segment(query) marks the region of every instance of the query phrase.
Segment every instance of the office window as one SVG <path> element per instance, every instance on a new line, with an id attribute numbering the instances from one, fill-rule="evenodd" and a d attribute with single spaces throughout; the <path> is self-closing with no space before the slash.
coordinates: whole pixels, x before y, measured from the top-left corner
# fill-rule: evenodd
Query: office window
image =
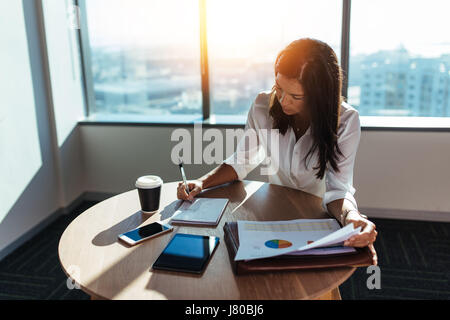
<path id="1" fill-rule="evenodd" d="M 443 108 L 437 108 L 435 100 L 430 98 L 440 80 L 446 83 L 450 83 L 450 34 L 445 31 L 450 30 L 450 23 L 447 16 L 450 11 L 450 2 L 445 0 L 430 0 L 425 3 L 420 0 L 403 0 L 395 1 L 380 0 L 376 1 L 352 1 L 351 8 L 349 89 L 360 88 L 360 97 L 355 97 L 349 102 L 355 106 L 363 116 L 415 116 L 450 117 L 450 100 L 449 85 L 442 89 L 447 100 L 443 101 Z M 408 93 L 408 103 L 403 99 L 397 99 L 391 104 L 366 105 L 364 97 L 370 94 L 371 88 L 362 84 L 375 72 L 379 75 L 393 74 L 391 79 L 384 77 L 386 84 L 380 88 L 393 88 L 399 95 L 403 96 Z M 419 108 L 412 108 L 421 101 L 428 101 Z M 373 68 L 363 68 L 364 64 Z"/>
<path id="2" fill-rule="evenodd" d="M 342 9 L 342 1 L 275 0 L 207 0 L 208 51 L 209 65 L 211 113 L 217 115 L 246 115 L 256 95 L 261 91 L 271 89 L 274 83 L 274 62 L 278 53 L 293 40 L 305 37 L 317 38 L 329 44 L 340 58 L 340 52 Z"/>
<path id="3" fill-rule="evenodd" d="M 86 25 L 82 25 L 83 45 L 90 114 L 115 115 L 119 118 L 128 115 L 144 116 L 144 121 L 151 121 L 157 117 L 166 121 L 201 119 L 203 111 L 219 116 L 245 116 L 254 98 L 260 91 L 270 90 L 274 82 L 273 65 L 277 53 L 291 41 L 303 37 L 317 38 L 331 45 L 340 59 L 343 1 L 273 0 L 248 0 L 244 1 L 198 0 L 80 0 L 85 9 Z M 430 0 L 425 7 L 420 0 L 390 2 L 382 0 L 375 3 L 364 1 L 351 1 L 350 64 L 348 73 L 347 101 L 357 108 L 362 116 L 427 116 L 450 117 L 450 35 L 444 31 L 450 28 L 446 15 L 450 8 L 450 2 L 443 0 Z M 209 91 L 202 91 L 200 57 L 200 3 L 206 3 L 207 52 L 209 79 Z M 384 91 L 380 102 L 371 100 L 379 90 Z M 210 106 L 203 104 L 203 95 L 209 95 Z M 441 102 L 438 107 L 438 94 Z"/>
<path id="4" fill-rule="evenodd" d="M 94 100 L 94 105 L 90 105 L 90 114 L 125 115 L 143 115 L 148 120 L 160 116 L 166 119 L 170 116 L 202 116 L 202 99 L 200 65 L 199 11 L 198 0 L 168 0 L 160 1 L 138 0 L 89 0 L 84 2 L 86 7 L 87 21 L 87 33 L 89 40 L 89 64 Z"/>

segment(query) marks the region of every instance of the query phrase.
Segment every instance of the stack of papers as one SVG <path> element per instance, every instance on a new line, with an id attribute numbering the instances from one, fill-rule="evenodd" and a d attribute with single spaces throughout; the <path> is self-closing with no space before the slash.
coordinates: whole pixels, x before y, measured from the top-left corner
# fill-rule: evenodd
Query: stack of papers
<path id="1" fill-rule="evenodd" d="M 207 225 L 214 226 L 218 224 L 221 217 L 229 200 L 225 198 L 194 198 L 194 202 L 185 201 L 184 200 L 180 207 L 174 214 L 170 222 L 177 224 L 188 224 Z"/>
<path id="2" fill-rule="evenodd" d="M 238 225 L 239 247 L 234 261 L 244 260 L 248 260 L 271 257 L 282 255 L 321 255 L 356 252 L 353 247 L 344 247 L 343 242 L 361 231 L 361 227 L 353 228 L 353 223 L 341 228 L 335 219 L 296 219 L 298 220 L 261 222 L 253 221 L 237 221 Z"/>

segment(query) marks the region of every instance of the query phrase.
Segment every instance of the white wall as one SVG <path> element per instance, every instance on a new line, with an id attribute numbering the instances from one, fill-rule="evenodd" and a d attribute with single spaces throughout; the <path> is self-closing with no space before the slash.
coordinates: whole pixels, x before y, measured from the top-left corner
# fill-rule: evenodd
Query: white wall
<path id="1" fill-rule="evenodd" d="M 64 18 L 66 14 L 64 6 L 55 6 L 47 16 L 49 44 L 48 53 L 52 58 L 51 62 L 54 91 L 49 78 L 49 68 L 39 1 L 0 1 L 0 122 L 0 259 L 29 238 L 41 228 L 55 218 L 54 212 L 60 212 L 84 191 L 83 163 L 83 159 L 77 122 L 84 109 L 80 87 L 80 72 L 76 70 L 79 66 L 71 63 L 71 53 L 67 44 L 71 39 Z"/>
<path id="2" fill-rule="evenodd" d="M 442 213 L 446 220 L 450 211 L 450 172 L 447 167 L 450 162 L 450 132 L 409 132 L 387 131 L 363 131 L 355 165 L 354 184 L 357 191 L 355 195 L 361 209 L 365 209 L 369 215 L 376 216 L 397 217 L 403 210 L 416 212 L 411 218 L 421 218 L 419 214 Z M 170 157 L 171 149 L 177 142 L 170 142 L 171 133 L 175 128 L 160 126 L 153 127 L 141 126 L 123 126 L 81 125 L 81 132 L 85 157 L 87 180 L 86 185 L 87 191 L 108 192 L 116 193 L 132 189 L 137 176 L 147 174 L 158 174 L 166 181 L 180 181 L 178 167 L 172 164 Z M 188 179 L 198 177 L 215 166 L 187 165 Z M 257 173 L 258 168 L 247 178 L 266 180 Z M 193 136 L 192 126 L 189 130 Z"/>
<path id="3" fill-rule="evenodd" d="M 23 1 L 0 1 L 0 42 L 2 46 L 0 53 L 0 87 L 1 107 L 3 118 L 0 124 L 0 203 L 1 209 L 0 218 L 0 251 L 45 219 L 59 207 L 58 200 L 59 194 L 55 164 L 52 152 L 51 133 L 48 115 L 48 101 L 46 95 L 45 81 L 43 76 L 40 52 L 35 50 L 39 45 L 37 39 L 36 22 L 30 15 L 31 9 L 28 2 L 24 12 Z M 32 32 L 33 36 L 27 39 L 27 32 Z"/>
<path id="4" fill-rule="evenodd" d="M 0 186 L 0 222 L 13 205 L 16 199 L 42 165 L 41 151 L 40 149 L 31 72 L 22 3 L 18 1 L 12 5 L 0 2 L 0 43 L 8 43 L 8 50 L 0 50 L 0 96 L 2 100 L 0 111 L 0 172 L 3 182 Z"/>
<path id="5" fill-rule="evenodd" d="M 450 213 L 450 172 L 448 168 L 450 161 L 450 132 L 403 132 L 393 131 L 389 132 L 365 131 L 362 135 L 355 167 L 355 183 L 357 199 L 362 207 L 378 209 L 392 209 L 418 211 L 445 212 Z M 440 215 L 435 215 L 436 221 Z M 420 218 L 420 213 L 415 217 Z"/>

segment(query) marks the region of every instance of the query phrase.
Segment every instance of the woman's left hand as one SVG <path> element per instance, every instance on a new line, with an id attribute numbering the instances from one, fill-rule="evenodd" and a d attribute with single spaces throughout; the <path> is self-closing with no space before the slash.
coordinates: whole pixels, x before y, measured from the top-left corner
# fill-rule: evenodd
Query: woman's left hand
<path id="1" fill-rule="evenodd" d="M 355 211 L 350 211 L 347 215 L 345 221 L 345 225 L 353 222 L 354 228 L 361 226 L 361 230 L 359 234 L 353 236 L 344 242 L 344 246 L 360 247 L 364 247 L 368 246 L 372 253 L 373 257 L 373 265 L 377 265 L 377 255 L 373 243 L 375 242 L 378 232 L 374 229 L 376 228 L 375 224 Z"/>

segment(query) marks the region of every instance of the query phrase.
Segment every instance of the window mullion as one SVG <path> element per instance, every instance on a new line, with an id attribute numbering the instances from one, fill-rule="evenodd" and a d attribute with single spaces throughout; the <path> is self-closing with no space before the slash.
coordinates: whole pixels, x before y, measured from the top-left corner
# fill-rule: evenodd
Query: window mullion
<path id="1" fill-rule="evenodd" d="M 85 97 L 85 115 L 88 116 L 95 112 L 95 99 L 94 86 L 91 65 L 91 57 L 90 46 L 89 33 L 88 29 L 87 20 L 86 7 L 85 0 L 75 0 L 75 5 L 79 8 L 80 12 L 80 27 L 78 30 L 78 35 L 79 45 L 81 64 L 83 84 L 84 93 Z"/>
<path id="2" fill-rule="evenodd" d="M 341 66 L 343 70 L 344 74 L 343 84 L 342 89 L 342 95 L 347 98 L 348 96 L 348 88 L 349 66 L 349 58 L 350 52 L 349 54 L 350 47 L 349 49 L 350 35 L 350 22 L 351 4 L 351 0 L 343 0 L 342 24 L 341 45 Z"/>
<path id="3" fill-rule="evenodd" d="M 202 96 L 202 100 L 203 120 L 209 119 L 210 115 L 210 97 L 209 74 L 208 56 L 207 47 L 207 27 L 206 20 L 207 22 L 206 11 L 206 0 L 199 0 L 199 4 L 200 14 L 199 16 L 200 20 L 200 50 L 201 62 L 200 60 L 201 68 L 201 80 Z"/>

